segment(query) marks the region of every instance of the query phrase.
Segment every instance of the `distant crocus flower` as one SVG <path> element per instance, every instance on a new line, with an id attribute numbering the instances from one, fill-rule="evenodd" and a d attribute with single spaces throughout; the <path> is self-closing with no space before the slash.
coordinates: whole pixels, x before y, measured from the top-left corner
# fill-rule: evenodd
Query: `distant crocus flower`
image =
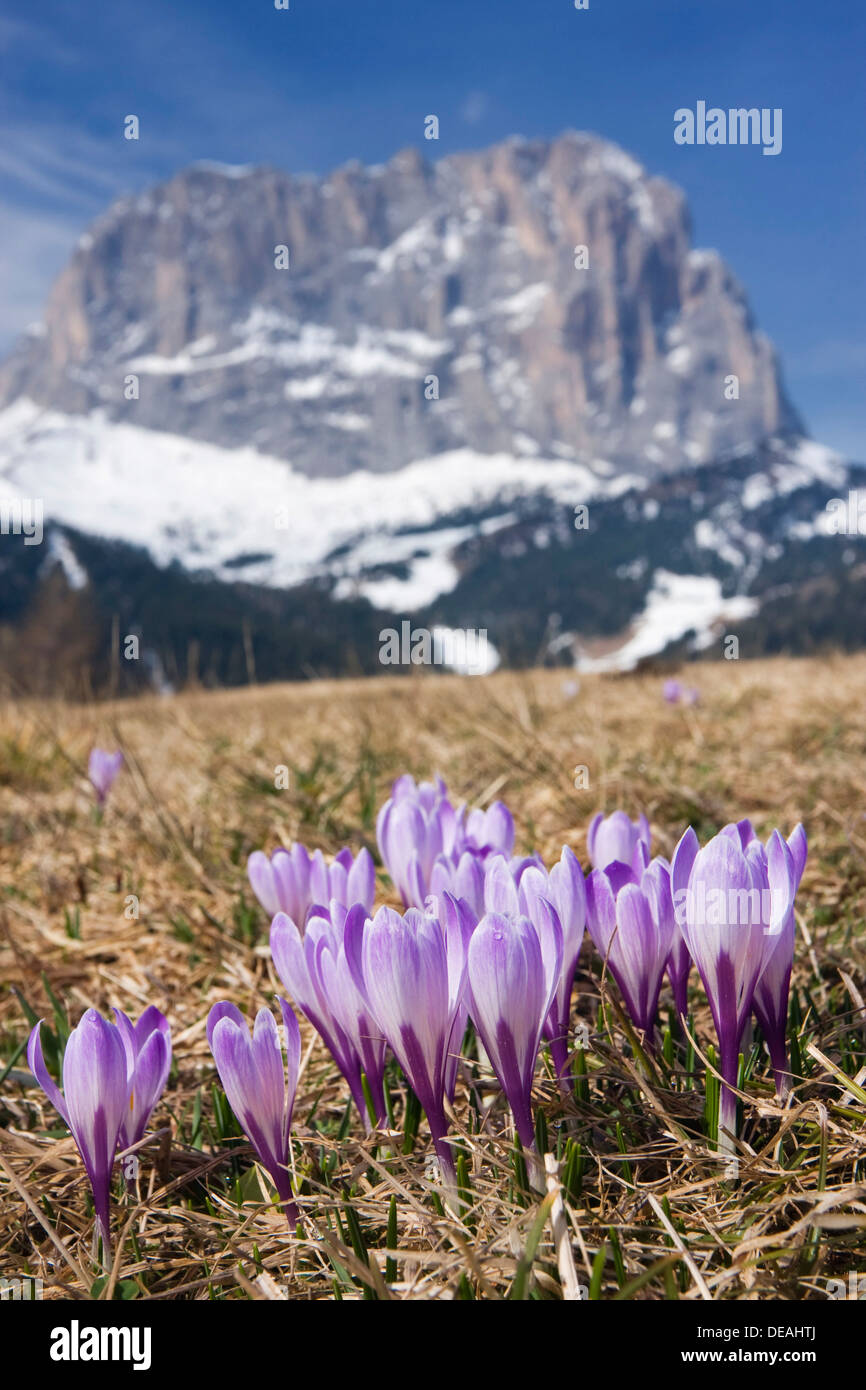
<path id="1" fill-rule="evenodd" d="M 135 1025 L 123 1011 L 115 1008 L 113 1012 L 123 1041 L 127 1059 L 127 1072 L 130 1088 L 129 1102 L 121 1130 L 121 1148 L 131 1148 L 142 1139 L 150 1117 L 165 1087 L 170 1068 L 172 1053 L 170 1028 L 167 1019 L 155 1006 L 148 1006 Z"/>
<path id="2" fill-rule="evenodd" d="M 278 999 L 284 1026 L 288 1076 L 288 1085 L 284 1072 L 283 1055 L 276 1023 L 270 1010 L 263 1008 L 257 1013 L 251 1038 L 247 1024 L 239 1010 L 230 1002 L 220 1002 L 211 1009 L 207 1022 L 208 1040 L 225 1093 L 233 1111 L 274 1184 L 292 1231 L 296 1228 L 298 1215 L 288 1171 L 290 1129 L 299 1073 L 301 1044 L 299 1024 L 286 1000 Z"/>
<path id="3" fill-rule="evenodd" d="M 539 899 L 536 923 L 527 916 L 488 912 L 469 938 L 467 958 L 467 989 L 470 1014 L 511 1109 L 521 1144 L 532 1150 L 535 1140 L 531 1101 L 533 1075 L 544 1026 L 554 1002 L 563 967 L 563 934 L 555 909 L 547 902 Z"/>
<path id="4" fill-rule="evenodd" d="M 618 810 L 606 817 L 600 812 L 592 819 L 587 834 L 587 852 L 593 868 L 602 870 L 615 861 L 629 865 L 637 872 L 641 872 L 647 860 L 640 857 L 640 845 L 649 851 L 651 842 L 650 825 L 643 814 L 633 823 L 624 811 Z"/>
<path id="5" fill-rule="evenodd" d="M 373 1104 L 375 1125 L 383 1125 L 386 1115 L 383 1084 L 386 1042 L 349 970 L 344 944 L 347 910 L 335 901 L 329 909 L 318 908 L 309 915 L 303 937 L 296 923 L 284 912 L 274 916 L 269 940 L 274 963 L 284 987 L 324 1041 L 347 1082 L 365 1128 L 371 1127 L 361 1074 L 366 1076 Z M 368 909 L 357 903 L 349 912 L 360 915 L 362 922 L 368 918 Z"/>
<path id="6" fill-rule="evenodd" d="M 669 703 L 677 703 L 681 700 L 683 692 L 683 688 L 680 682 L 675 679 L 666 679 L 663 685 L 662 690 L 664 700 Z"/>
<path id="7" fill-rule="evenodd" d="M 111 753 L 95 746 L 89 755 L 88 768 L 88 777 L 95 790 L 98 807 L 103 807 L 113 783 L 124 761 L 122 752 L 118 751 Z"/>
<path id="8" fill-rule="evenodd" d="M 752 1010 L 756 986 L 767 958 L 767 938 L 780 938 L 792 909 L 798 880 L 792 852 L 778 831 L 774 831 L 765 847 L 748 833 L 752 827 L 728 825 L 701 850 L 695 831 L 689 827 L 677 847 L 672 864 L 672 882 L 676 919 L 706 989 L 719 1043 L 719 1070 L 723 1079 L 719 1115 L 719 1145 L 729 1151 L 736 1126 L 736 1087 L 739 1055 L 746 1023 Z"/>
<path id="9" fill-rule="evenodd" d="M 360 902 L 371 912 L 375 894 L 375 867 L 369 851 L 363 847 L 355 858 L 348 848 L 341 849 L 331 864 L 327 864 L 320 850 L 311 855 L 301 843 L 295 843 L 290 850 L 276 849 L 270 859 L 261 851 L 252 852 L 248 860 L 248 876 L 254 893 L 265 911 L 272 917 L 278 912 L 284 912 L 302 927 L 309 909 L 313 905 L 327 906 L 334 900 L 346 908 Z"/>
<path id="10" fill-rule="evenodd" d="M 700 693 L 698 689 L 694 687 L 687 687 L 683 692 L 683 703 L 693 706 L 700 702 Z"/>
<path id="11" fill-rule="evenodd" d="M 790 978 L 793 965 L 796 928 L 793 905 L 778 935 L 765 935 L 763 964 L 754 995 L 753 1010 L 766 1042 L 773 1069 L 777 1094 L 781 1099 L 786 1093 L 789 1082 L 787 1043 L 787 1027 Z M 799 887 L 808 852 L 807 836 L 802 825 L 798 824 L 786 841 L 794 862 L 795 891 Z M 738 827 L 744 847 L 755 837 L 750 822 L 741 822 Z"/>
<path id="12" fill-rule="evenodd" d="M 123 1125 L 129 1112 L 130 1090 L 127 1055 L 121 1032 L 93 1009 L 88 1009 L 68 1037 L 62 1064 L 62 1093 L 49 1074 L 43 1058 L 40 1034 L 41 1020 L 30 1033 L 27 1052 L 30 1068 L 46 1095 L 71 1131 L 84 1164 L 93 1195 L 97 1233 L 102 1239 L 103 1260 L 107 1259 L 110 1243 L 110 1186 L 113 1163 Z"/>
<path id="13" fill-rule="evenodd" d="M 594 943 L 615 978 L 630 1017 L 652 1046 L 662 978 L 669 959 L 676 929 L 669 866 L 660 856 L 642 868 L 639 873 L 620 862 L 613 862 L 604 870 L 594 869 L 587 878 L 587 926 Z"/>
<path id="14" fill-rule="evenodd" d="M 459 1052 L 465 1015 L 462 1011 L 467 943 L 474 924 L 471 914 L 447 892 L 436 901 L 436 915 L 409 908 L 404 915 L 382 906 L 372 920 L 362 921 L 359 914 L 350 914 L 346 924 L 346 951 L 355 981 L 393 1051 L 425 1113 L 446 1187 L 453 1188 L 456 1183 L 455 1163 L 447 1137 L 448 1126 L 445 1105 L 449 1076 L 449 1059 Z"/>
<path id="15" fill-rule="evenodd" d="M 571 850 L 564 846 L 559 862 L 548 873 L 537 859 L 513 861 L 509 869 L 507 861 L 501 858 L 488 861 L 485 900 L 487 910 L 513 916 L 524 915 L 539 926 L 542 901 L 554 906 L 562 930 L 563 946 L 562 966 L 551 1008 L 544 1024 L 544 1036 L 548 1039 L 554 1068 L 563 1088 L 568 1089 L 567 1067 L 572 988 L 586 923 L 586 898 L 584 877 L 579 863 Z"/>

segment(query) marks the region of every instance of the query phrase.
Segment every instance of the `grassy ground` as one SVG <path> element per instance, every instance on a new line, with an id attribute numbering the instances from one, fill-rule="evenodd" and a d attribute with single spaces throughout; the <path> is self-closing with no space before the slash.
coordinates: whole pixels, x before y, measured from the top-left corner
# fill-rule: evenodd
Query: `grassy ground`
<path id="1" fill-rule="evenodd" d="M 430 677 L 276 687 L 93 707 L 7 704 L 0 715 L 0 1276 L 39 1275 L 47 1297 L 88 1297 L 94 1287 L 89 1200 L 78 1155 L 19 1054 L 32 1010 L 60 1034 L 88 1007 L 163 1008 L 173 1025 L 175 1065 L 142 1159 L 138 1195 L 115 1194 L 115 1262 L 101 1296 L 172 1298 L 560 1298 L 572 1251 L 578 1280 L 593 1298 L 825 1298 L 826 1280 L 866 1271 L 866 1048 L 866 930 L 866 658 L 814 662 L 723 663 L 696 668 L 703 699 L 694 710 L 666 706 L 658 677 L 584 679 L 576 696 L 565 693 L 562 673 L 503 674 L 477 681 Z M 366 1142 L 325 1049 L 303 1019 L 304 1065 L 295 1112 L 294 1154 L 305 1228 L 294 1242 L 257 1186 L 249 1150 L 221 1106 L 203 1026 L 209 1006 L 227 996 L 250 1014 L 280 989 L 267 952 L 267 920 L 247 888 L 247 853 L 298 838 L 327 852 L 374 843 L 375 814 L 396 774 L 444 774 L 455 797 L 483 804 L 499 796 L 516 814 L 519 850 L 538 849 L 549 863 L 567 843 L 586 866 L 585 829 L 596 808 L 647 812 L 658 851 L 669 854 L 689 821 L 703 839 L 726 822 L 750 814 L 762 833 L 806 822 L 811 852 L 799 898 L 795 1002 L 800 1078 L 786 1110 L 776 1105 L 765 1055 L 757 1048 L 746 1058 L 739 1177 L 733 1181 L 705 1136 L 705 1058 L 712 1035 L 707 1009 L 693 976 L 695 1058 L 677 1032 L 646 1073 L 626 1034 L 615 993 L 587 942 L 578 978 L 574 1015 L 587 1025 L 586 1076 L 566 1101 L 540 1065 L 536 1095 L 563 1186 L 544 1202 L 526 1186 L 499 1095 L 477 1060 L 467 1064 L 455 1105 L 471 1205 L 462 1222 L 443 1210 L 426 1172 L 427 1128 L 406 1140 L 406 1090 L 392 1070 L 393 1129 Z M 83 776 L 92 743 L 122 747 L 128 763 L 99 825 Z M 289 767 L 291 789 L 274 791 L 274 769 Z M 573 787 L 578 766 L 588 769 L 589 789 Z M 382 874 L 381 901 L 396 902 Z"/>

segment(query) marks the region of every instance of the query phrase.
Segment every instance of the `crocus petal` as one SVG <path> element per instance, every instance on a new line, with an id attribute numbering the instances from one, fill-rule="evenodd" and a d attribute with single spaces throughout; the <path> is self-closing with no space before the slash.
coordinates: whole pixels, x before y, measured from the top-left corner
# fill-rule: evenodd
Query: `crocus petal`
<path id="1" fill-rule="evenodd" d="M 372 857 L 364 846 L 359 852 L 348 874 L 348 900 L 345 905 L 349 907 L 359 902 L 370 912 L 373 908 L 375 893 L 375 867 Z"/>
<path id="2" fill-rule="evenodd" d="M 487 913 L 495 912 L 503 914 L 518 915 L 520 911 L 517 887 L 507 861 L 498 855 L 489 861 L 485 877 L 484 892 L 484 906 Z"/>
<path id="3" fill-rule="evenodd" d="M 41 1027 L 44 1020 L 40 1020 L 33 1028 L 28 1041 L 27 1052 L 28 1063 L 41 1088 L 66 1124 L 70 1125 L 65 1103 L 61 1092 L 48 1071 L 44 1060 L 41 1042 Z"/>

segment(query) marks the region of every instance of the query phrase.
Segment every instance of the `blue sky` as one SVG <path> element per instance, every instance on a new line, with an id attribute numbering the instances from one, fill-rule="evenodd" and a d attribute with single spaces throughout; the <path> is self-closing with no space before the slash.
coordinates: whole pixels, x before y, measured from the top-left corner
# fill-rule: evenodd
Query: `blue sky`
<path id="1" fill-rule="evenodd" d="M 862 75 L 866 43 L 866 8 L 846 0 L 592 0 L 583 12 L 568 0 L 294 0 L 279 12 L 270 0 L 122 0 L 86 7 L 78 0 L 42 0 L 37 8 L 18 1 L 0 13 L 0 345 L 38 316 L 47 290 L 85 225 L 115 196 L 163 177 L 195 159 L 274 164 L 294 172 L 325 170 L 353 158 L 375 163 L 410 144 L 435 157 L 518 134 L 544 137 L 569 128 L 595 131 L 622 144 L 649 169 L 682 185 L 691 203 L 695 244 L 718 248 L 744 282 L 758 321 L 780 350 L 788 391 L 817 439 L 866 458 L 866 351 L 863 252 L 866 217 Z M 683 147 L 673 143 L 674 110 L 700 100 L 712 105 L 783 108 L 783 149 L 777 157 L 764 157 L 758 147 Z M 142 121 L 139 143 L 122 140 L 123 117 L 132 112 Z M 440 117 L 439 144 L 423 141 L 423 117 L 432 112 Z"/>

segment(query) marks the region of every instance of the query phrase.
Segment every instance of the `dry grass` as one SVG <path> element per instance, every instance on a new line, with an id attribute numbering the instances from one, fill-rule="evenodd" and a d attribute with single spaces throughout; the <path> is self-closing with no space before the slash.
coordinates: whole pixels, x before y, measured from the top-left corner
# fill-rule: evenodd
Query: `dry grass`
<path id="1" fill-rule="evenodd" d="M 86 1183 L 72 1143 L 16 1053 L 29 1028 L 20 997 L 52 1022 L 52 993 L 73 1024 L 85 1008 L 160 1006 L 173 1023 L 176 1069 L 152 1123 L 159 1134 L 142 1153 L 139 1198 L 118 1197 L 114 1210 L 115 1264 L 103 1295 L 166 1298 L 446 1298 L 561 1297 L 571 1248 L 579 1281 L 599 1298 L 822 1298 L 826 1279 L 866 1268 L 866 1137 L 863 1125 L 866 854 L 866 658 L 721 664 L 698 668 L 703 702 L 695 710 L 664 706 L 658 677 L 584 680 L 576 698 L 565 697 L 562 672 L 499 675 L 479 682 L 427 677 L 268 688 L 94 707 L 10 704 L 0 710 L 0 1077 L 0 1275 L 30 1273 L 44 1279 L 46 1297 L 88 1297 L 94 1280 Z M 597 959 L 585 948 L 575 1007 L 591 1032 L 585 1079 L 574 1099 L 563 1100 L 540 1067 L 536 1095 L 565 1181 L 564 1207 L 524 1190 L 502 1103 L 476 1063 L 467 1066 L 455 1107 L 472 1193 L 464 1222 L 443 1210 L 425 1172 L 427 1141 L 423 1120 L 412 1153 L 403 1154 L 404 1089 L 391 1074 L 395 1130 L 365 1143 L 329 1056 L 302 1020 L 307 1052 L 296 1109 L 294 1152 L 305 1225 L 295 1242 L 249 1180 L 250 1150 L 216 1115 L 204 1022 L 210 1004 L 227 996 L 250 1014 L 279 989 L 267 952 L 267 923 L 245 883 L 246 854 L 297 838 L 332 853 L 344 843 L 374 847 L 374 816 L 395 775 L 443 773 L 455 796 L 482 803 L 501 796 L 516 812 L 519 848 L 552 858 L 568 843 L 585 863 L 585 826 L 596 807 L 647 811 L 660 852 L 669 853 L 689 820 L 702 836 L 748 813 L 763 832 L 805 820 L 812 847 L 801 892 L 795 986 L 801 1016 L 801 1077 L 787 1110 L 776 1105 L 764 1055 L 749 1058 L 738 1181 L 730 1179 L 704 1136 L 704 1072 L 680 1043 L 642 1072 Z M 123 747 L 128 763 L 100 825 L 82 777 L 88 749 L 95 742 Z M 702 996 L 693 990 L 698 1052 L 712 1037 Z M 291 791 L 273 791 L 277 764 L 290 767 Z M 575 765 L 589 770 L 590 790 L 573 789 Z M 139 920 L 123 916 L 129 894 L 140 900 Z M 859 1081 L 846 1090 L 834 1068 Z"/>

